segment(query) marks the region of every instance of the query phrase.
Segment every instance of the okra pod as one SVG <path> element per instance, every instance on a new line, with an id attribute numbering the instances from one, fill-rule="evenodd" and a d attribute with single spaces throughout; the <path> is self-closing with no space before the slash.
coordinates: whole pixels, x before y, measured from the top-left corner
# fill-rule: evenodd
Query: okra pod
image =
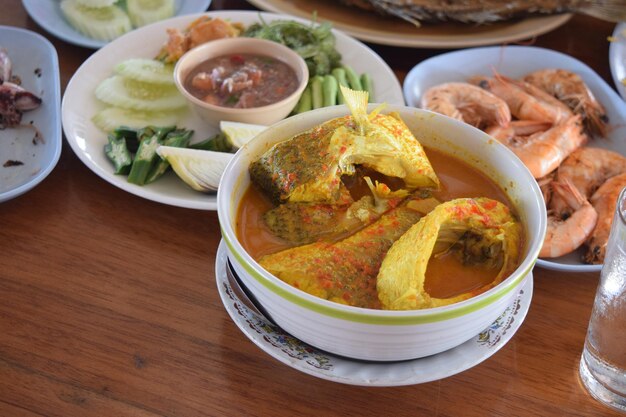
<path id="1" fill-rule="evenodd" d="M 323 107 L 323 77 L 318 75 L 311 78 L 310 82 L 311 86 L 312 96 L 312 108 L 315 109 Z"/>
<path id="2" fill-rule="evenodd" d="M 343 66 L 344 69 L 346 73 L 346 77 L 348 81 L 349 85 L 349 87 L 353 90 L 359 91 L 363 90 L 363 87 L 362 87 L 360 78 L 352 68 L 348 66 Z"/>
<path id="3" fill-rule="evenodd" d="M 162 127 L 152 126 L 148 126 L 137 130 L 137 135 L 140 142 L 146 138 L 149 138 L 156 135 L 160 141 L 161 140 L 164 139 L 167 134 L 175 130 L 177 126 L 166 126 Z"/>
<path id="4" fill-rule="evenodd" d="M 337 104 L 338 86 L 337 80 L 331 75 L 325 75 L 323 81 L 323 105 L 324 107 L 336 105 Z"/>
<path id="5" fill-rule="evenodd" d="M 189 143 L 190 139 L 193 134 L 193 130 L 179 129 L 180 130 L 175 130 L 167 134 L 162 144 L 166 146 L 177 147 L 187 147 Z M 159 159 L 153 166 L 147 176 L 145 183 L 147 184 L 153 182 L 162 176 L 170 166 L 170 163 L 165 159 Z"/>
<path id="6" fill-rule="evenodd" d="M 312 109 L 312 95 L 310 82 L 303 92 L 294 111 L 294 115 L 308 111 Z"/>
<path id="7" fill-rule="evenodd" d="M 333 69 L 331 73 L 335 78 L 337 80 L 338 86 L 342 86 L 349 88 L 349 84 L 346 77 L 346 73 L 344 69 L 340 67 L 336 67 L 338 68 Z M 339 104 L 343 104 L 345 101 L 343 95 L 338 87 L 338 93 L 337 100 Z"/>
<path id="8" fill-rule="evenodd" d="M 221 133 L 218 133 L 214 136 L 206 139 L 200 142 L 192 144 L 187 147 L 194 149 L 215 151 L 220 152 L 232 152 L 232 146 L 228 140 L 226 139 L 225 135 Z"/>
<path id="9" fill-rule="evenodd" d="M 113 164 L 115 169 L 114 174 L 127 174 L 130 170 L 132 162 L 132 156 L 126 144 L 126 139 L 122 136 L 118 137 L 114 134 L 108 134 L 108 143 L 104 146 L 105 153 L 108 158 Z"/>
<path id="10" fill-rule="evenodd" d="M 161 145 L 161 141 L 156 133 L 149 138 L 145 138 L 141 141 L 133 162 L 127 180 L 131 183 L 139 185 L 144 185 L 148 175 L 158 158 L 155 150 Z"/>
<path id="11" fill-rule="evenodd" d="M 361 81 L 363 89 L 363 90 L 368 92 L 368 102 L 371 102 L 370 103 L 374 101 L 374 96 L 373 81 L 370 75 L 366 73 L 365 73 L 361 75 Z"/>
<path id="12" fill-rule="evenodd" d="M 126 141 L 126 145 L 128 149 L 131 153 L 135 153 L 139 145 L 139 142 L 137 133 L 137 129 L 121 126 L 113 130 L 112 134 L 117 138 L 124 138 Z"/>

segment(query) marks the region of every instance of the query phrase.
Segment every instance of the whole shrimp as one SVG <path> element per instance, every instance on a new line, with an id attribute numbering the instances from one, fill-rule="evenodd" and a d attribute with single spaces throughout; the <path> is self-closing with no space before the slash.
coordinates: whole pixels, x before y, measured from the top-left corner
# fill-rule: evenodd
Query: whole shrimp
<path id="1" fill-rule="evenodd" d="M 567 105 L 573 112 L 582 115 L 584 126 L 590 133 L 605 137 L 607 132 L 608 117 L 604 108 L 601 103 L 597 101 L 593 94 L 579 75 L 572 72 L 561 69 L 542 69 L 529 74 L 524 77 L 525 81 L 543 90 L 557 98 Z"/>
<path id="2" fill-rule="evenodd" d="M 573 116 L 564 122 L 553 127 L 543 132 L 539 132 L 526 137 L 516 138 L 502 142 L 515 153 L 526 166 L 535 178 L 542 178 L 558 167 L 568 155 L 587 141 L 587 137 L 583 134 L 580 123 L 580 116 Z"/>
<path id="3" fill-rule="evenodd" d="M 587 242 L 588 249 L 583 258 L 586 263 L 595 264 L 602 264 L 604 260 L 606 248 L 612 223 L 613 216 L 617 203 L 618 197 L 621 191 L 626 185 L 626 173 L 622 173 L 607 180 L 593 195 L 590 201 L 597 213 L 599 218 L 597 224 Z"/>
<path id="4" fill-rule="evenodd" d="M 470 84 L 461 82 L 451 82 L 432 87 L 426 91 L 422 97 L 420 106 L 425 109 L 440 113 L 465 122 L 477 127 L 494 126 L 507 126 L 511 119 L 511 114 L 507 105 L 504 101 L 487 91 Z"/>
<path id="5" fill-rule="evenodd" d="M 606 149 L 590 147 L 581 147 L 570 154 L 557 169 L 556 180 L 561 181 L 566 180 L 572 183 L 576 187 L 583 197 L 589 199 L 594 192 L 609 178 L 626 172 L 626 158 L 620 154 Z M 549 208 L 567 215 L 569 211 L 566 204 L 563 199 L 558 196 L 554 196 L 550 203 Z"/>
<path id="6" fill-rule="evenodd" d="M 510 122 L 507 126 L 490 126 L 485 129 L 485 132 L 497 140 L 505 144 L 515 140 L 522 140 L 519 138 L 548 130 L 552 126 L 551 123 L 532 120 L 515 120 Z"/>
<path id="7" fill-rule="evenodd" d="M 598 218 L 598 214 L 590 202 L 583 197 L 573 185 L 567 181 L 561 182 L 552 182 L 551 184 L 554 194 L 561 195 L 574 212 L 565 221 L 560 213 L 553 212 L 549 212 L 547 230 L 543 245 L 539 253 L 539 257 L 548 258 L 563 256 L 575 250 L 583 244 L 591 234 L 594 229 Z"/>
<path id="8" fill-rule="evenodd" d="M 525 83 L 510 79 L 500 75 L 496 75 L 495 77 L 491 78 L 483 76 L 476 76 L 469 79 L 469 82 L 491 92 L 498 97 L 505 101 L 512 115 L 516 118 L 522 120 L 531 120 L 556 124 L 561 123 L 572 116 L 573 114 L 569 109 L 557 100 L 545 93 Z"/>

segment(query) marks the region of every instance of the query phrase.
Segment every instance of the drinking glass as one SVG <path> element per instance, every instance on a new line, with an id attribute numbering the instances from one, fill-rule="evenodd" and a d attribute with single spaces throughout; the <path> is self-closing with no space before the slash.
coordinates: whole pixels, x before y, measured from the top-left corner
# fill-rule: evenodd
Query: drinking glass
<path id="1" fill-rule="evenodd" d="M 580 374 L 583 384 L 592 396 L 602 402 L 619 410 L 626 411 L 626 187 L 620 193 L 613 219 L 605 257 L 580 363 Z"/>

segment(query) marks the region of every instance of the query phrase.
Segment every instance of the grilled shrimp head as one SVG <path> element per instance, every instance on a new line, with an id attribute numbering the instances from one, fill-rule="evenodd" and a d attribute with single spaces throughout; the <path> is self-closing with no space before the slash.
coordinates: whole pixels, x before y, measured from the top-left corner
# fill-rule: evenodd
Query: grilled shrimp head
<path id="1" fill-rule="evenodd" d="M 504 204 L 488 198 L 462 198 L 442 203 L 408 230 L 389 250 L 382 264 L 377 277 L 377 286 L 378 296 L 384 309 L 402 310 L 428 308 L 455 303 L 471 297 L 487 290 L 500 282 L 513 271 L 519 257 L 522 234 L 521 226 Z M 424 286 L 428 264 L 431 257 L 437 257 L 453 251 L 461 260 L 464 265 L 480 264 L 498 271 L 493 281 L 478 289 L 448 298 L 436 298 L 427 293 Z"/>

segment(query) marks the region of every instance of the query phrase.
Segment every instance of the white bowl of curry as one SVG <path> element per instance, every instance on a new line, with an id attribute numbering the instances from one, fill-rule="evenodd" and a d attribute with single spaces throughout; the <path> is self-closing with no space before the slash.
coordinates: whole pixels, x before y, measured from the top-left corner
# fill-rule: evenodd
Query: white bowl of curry
<path id="1" fill-rule="evenodd" d="M 412 359 L 438 353 L 463 343 L 491 324 L 510 303 L 533 268 L 546 231 L 546 217 L 541 192 L 529 171 L 510 151 L 479 130 L 450 118 L 416 108 L 359 104 L 357 92 L 352 114 L 345 105 L 325 108 L 294 116 L 273 125 L 239 150 L 223 174 L 217 197 L 219 219 L 230 262 L 241 279 L 274 322 L 292 335 L 316 347 L 340 355 L 364 360 L 389 361 Z"/>

